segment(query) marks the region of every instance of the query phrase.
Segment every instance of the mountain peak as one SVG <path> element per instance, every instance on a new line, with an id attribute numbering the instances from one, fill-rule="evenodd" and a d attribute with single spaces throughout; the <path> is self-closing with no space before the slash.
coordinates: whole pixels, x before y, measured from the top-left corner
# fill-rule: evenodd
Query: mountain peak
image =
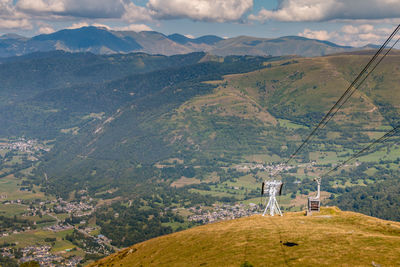
<path id="1" fill-rule="evenodd" d="M 9 34 L 5 34 L 0 36 L 0 40 L 5 39 L 29 39 L 25 37 L 17 34 L 11 33 L 7 33 Z"/>
<path id="2" fill-rule="evenodd" d="M 176 33 L 173 34 L 169 35 L 168 34 L 168 38 L 173 41 L 180 44 L 185 44 L 193 40 L 193 39 L 187 37 L 183 35 Z"/>
<path id="3" fill-rule="evenodd" d="M 32 38 L 33 41 L 38 41 L 43 42 L 47 41 L 57 43 L 63 43 L 61 44 L 69 49 L 66 50 L 79 51 L 83 51 L 90 50 L 94 48 L 106 48 L 111 51 L 118 52 L 129 52 L 133 50 L 137 50 L 142 48 L 134 39 L 130 38 L 120 38 L 115 35 L 106 29 L 99 27 L 89 26 L 76 29 L 65 29 L 54 33 L 48 34 L 43 34 Z"/>
<path id="4" fill-rule="evenodd" d="M 176 33 L 168 36 L 169 39 L 177 43 L 182 44 L 186 44 L 190 42 L 193 43 L 200 44 L 204 44 L 213 45 L 224 39 L 220 37 L 213 35 L 207 35 L 196 38 L 190 38 L 186 36 Z"/>
<path id="5" fill-rule="evenodd" d="M 128 31 L 114 31 L 103 27 L 87 26 L 82 28 L 72 29 L 65 29 L 49 34 L 43 34 L 30 38 L 26 38 L 15 35 L 4 35 L 0 37 L 0 57 L 6 57 L 27 54 L 27 53 L 60 50 L 64 50 L 70 52 L 91 52 L 97 54 L 108 54 L 138 52 L 143 52 L 153 54 L 171 55 L 182 54 L 201 51 L 213 54 L 218 56 L 237 55 L 251 55 L 262 56 L 269 55 L 273 56 L 294 55 L 310 57 L 373 48 L 373 46 L 368 46 L 361 48 L 355 48 L 346 46 L 342 46 L 326 41 L 317 40 L 296 36 L 289 36 L 272 39 L 259 37 L 243 36 L 225 39 L 214 35 L 207 35 L 196 38 L 190 38 L 181 34 L 177 33 L 167 36 L 162 33 L 154 31 L 144 31 L 140 32 Z"/>

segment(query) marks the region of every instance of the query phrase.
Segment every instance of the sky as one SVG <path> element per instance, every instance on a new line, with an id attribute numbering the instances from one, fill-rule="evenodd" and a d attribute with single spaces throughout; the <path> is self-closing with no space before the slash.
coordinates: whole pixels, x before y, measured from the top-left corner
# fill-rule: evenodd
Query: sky
<path id="1" fill-rule="evenodd" d="M 0 34 L 15 33 L 29 37 L 40 34 L 47 34 L 66 28 L 72 29 L 91 25 L 117 30 L 147 31 L 152 30 L 167 34 L 178 33 L 191 37 L 197 37 L 205 35 L 216 35 L 226 38 L 244 35 L 257 37 L 274 38 L 291 35 L 330 41 L 342 45 L 360 46 L 368 44 L 381 44 L 400 22 L 400 0 L 0 0 Z"/>

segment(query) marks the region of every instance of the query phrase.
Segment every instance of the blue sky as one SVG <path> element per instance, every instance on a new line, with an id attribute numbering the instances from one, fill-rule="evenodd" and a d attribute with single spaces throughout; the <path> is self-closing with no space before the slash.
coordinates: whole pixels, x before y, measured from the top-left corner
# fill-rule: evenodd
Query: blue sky
<path id="1" fill-rule="evenodd" d="M 343 45 L 361 46 L 370 43 L 380 44 L 400 21 L 400 0 L 220 0 L 0 0 L 0 34 L 15 33 L 31 36 L 43 33 L 47 34 L 65 28 L 75 28 L 88 25 L 101 26 L 116 30 L 132 30 L 136 31 L 153 30 L 166 34 L 177 33 L 195 37 L 210 34 L 226 37 L 232 37 L 243 35 L 272 38 L 283 36 L 292 35 L 331 41 Z"/>

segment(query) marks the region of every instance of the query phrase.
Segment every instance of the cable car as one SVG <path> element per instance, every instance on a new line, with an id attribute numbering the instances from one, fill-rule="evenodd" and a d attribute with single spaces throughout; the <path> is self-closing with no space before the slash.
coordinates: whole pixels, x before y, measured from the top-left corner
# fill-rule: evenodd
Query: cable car
<path id="1" fill-rule="evenodd" d="M 312 212 L 320 212 L 320 190 L 321 178 L 317 178 L 313 180 L 317 182 L 317 195 L 314 197 L 309 197 L 308 200 L 308 204 L 307 215 L 312 215 Z"/>

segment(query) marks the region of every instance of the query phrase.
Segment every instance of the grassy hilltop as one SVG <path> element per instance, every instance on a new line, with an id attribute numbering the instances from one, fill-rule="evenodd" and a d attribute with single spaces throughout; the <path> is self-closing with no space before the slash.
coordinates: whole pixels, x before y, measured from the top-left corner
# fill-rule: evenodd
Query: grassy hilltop
<path id="1" fill-rule="evenodd" d="M 400 265 L 400 223 L 382 220 L 351 212 L 345 212 L 333 207 L 322 209 L 321 213 L 306 217 L 303 212 L 285 213 L 283 217 L 263 217 L 258 215 L 249 217 L 206 225 L 149 240 L 135 245 L 101 260 L 90 266 L 239 266 L 247 261 L 254 266 L 370 266 L 375 264 L 382 266 Z"/>

